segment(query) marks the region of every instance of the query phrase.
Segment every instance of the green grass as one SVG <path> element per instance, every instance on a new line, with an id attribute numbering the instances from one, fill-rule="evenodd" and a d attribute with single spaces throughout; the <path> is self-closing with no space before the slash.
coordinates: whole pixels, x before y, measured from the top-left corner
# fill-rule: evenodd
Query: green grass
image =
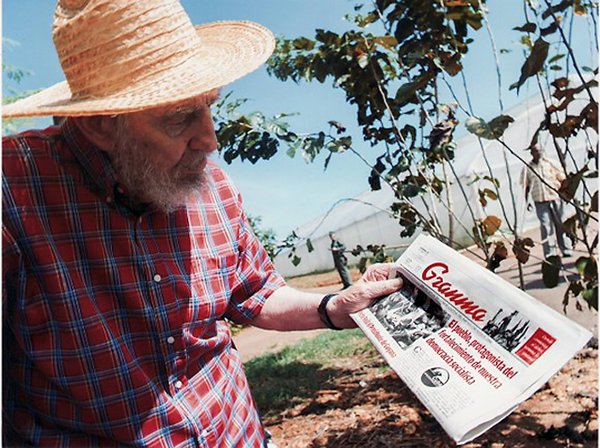
<path id="1" fill-rule="evenodd" d="M 329 386 L 333 378 L 350 373 L 349 366 L 358 367 L 367 359 L 378 356 L 370 343 L 360 330 L 338 332 L 330 331 L 308 340 L 301 341 L 278 352 L 253 358 L 244 365 L 257 404 L 263 416 L 271 416 L 312 398 L 315 392 Z"/>

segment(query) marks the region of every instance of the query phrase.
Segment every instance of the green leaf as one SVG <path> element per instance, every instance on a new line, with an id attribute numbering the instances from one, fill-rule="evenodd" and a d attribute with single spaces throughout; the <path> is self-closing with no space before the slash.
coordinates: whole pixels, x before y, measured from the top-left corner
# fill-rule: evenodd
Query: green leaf
<path id="1" fill-rule="evenodd" d="M 489 128 L 484 120 L 478 117 L 472 116 L 465 120 L 465 126 L 469 132 L 476 135 L 480 137 L 486 138 L 486 136 L 490 134 Z"/>
<path id="2" fill-rule="evenodd" d="M 508 127 L 514 120 L 511 116 L 507 115 L 501 115 L 496 117 L 489 122 L 488 125 L 490 128 L 494 139 L 502 136 Z"/>
<path id="3" fill-rule="evenodd" d="M 288 146 L 287 153 L 288 157 L 293 158 L 294 158 L 297 151 L 298 147 L 296 143 L 290 143 Z"/>
<path id="4" fill-rule="evenodd" d="M 522 35 L 520 39 L 519 40 L 521 44 L 529 49 L 533 48 L 533 44 L 529 35 Z"/>
<path id="5" fill-rule="evenodd" d="M 560 274 L 561 262 L 560 257 L 556 256 L 549 256 L 542 264 L 542 273 L 543 281 L 544 285 L 548 288 L 553 288 L 558 285 L 560 277 L 559 274 Z"/>
<path id="6" fill-rule="evenodd" d="M 339 139 L 338 138 L 339 143 L 342 148 L 346 149 L 352 146 L 352 137 L 348 136 L 346 136 Z"/>
<path id="7" fill-rule="evenodd" d="M 304 50 L 308 51 L 312 50 L 315 46 L 315 42 L 311 40 L 304 37 L 301 37 L 294 40 L 293 41 L 293 45 L 296 50 Z"/>
<path id="8" fill-rule="evenodd" d="M 371 12 L 365 16 L 359 15 L 355 18 L 355 22 L 359 27 L 364 28 L 373 23 L 377 21 L 379 16 L 375 12 Z"/>
<path id="9" fill-rule="evenodd" d="M 557 61 L 565 57 L 565 54 L 558 54 L 548 60 L 548 63 L 552 63 Z"/>
<path id="10" fill-rule="evenodd" d="M 416 82 L 409 82 L 404 84 L 397 90 L 395 99 L 401 106 L 409 102 L 414 101 L 416 93 L 420 85 Z"/>
<path id="11" fill-rule="evenodd" d="M 514 120 L 513 118 L 507 115 L 500 115 L 487 123 L 481 118 L 473 116 L 469 117 L 465 122 L 465 125 L 468 131 L 482 138 L 492 140 L 501 137 L 507 128 Z"/>
<path id="12" fill-rule="evenodd" d="M 300 263 L 301 262 L 301 258 L 296 255 L 294 255 L 291 261 L 293 265 L 297 267 Z"/>
<path id="13" fill-rule="evenodd" d="M 586 281 L 591 281 L 595 279 L 597 280 L 598 273 L 597 272 L 597 265 L 596 261 L 594 257 L 579 257 L 575 263 L 577 270 L 581 277 Z"/>
<path id="14" fill-rule="evenodd" d="M 581 292 L 583 299 L 587 302 L 589 307 L 595 309 L 597 312 L 598 308 L 598 288 L 597 284 L 594 286 L 589 286 Z"/>
<path id="15" fill-rule="evenodd" d="M 500 186 L 500 181 L 496 178 L 491 176 L 485 175 L 487 176 L 483 176 L 483 180 L 484 179 L 494 184 L 494 185 L 498 187 Z"/>
<path id="16" fill-rule="evenodd" d="M 405 184 L 398 186 L 397 193 L 400 197 L 413 198 L 419 195 L 424 190 L 418 185 L 411 183 L 405 183 Z"/>
<path id="17" fill-rule="evenodd" d="M 510 89 L 516 88 L 518 93 L 519 89 L 529 77 L 533 76 L 542 70 L 543 66 L 548 54 L 549 48 L 549 43 L 540 38 L 534 44 L 530 54 L 521 68 L 521 75 L 517 83 L 512 85 Z"/>
<path id="18" fill-rule="evenodd" d="M 513 30 L 524 32 L 532 33 L 536 31 L 537 27 L 535 23 L 528 22 L 523 25 L 519 27 L 514 27 Z"/>

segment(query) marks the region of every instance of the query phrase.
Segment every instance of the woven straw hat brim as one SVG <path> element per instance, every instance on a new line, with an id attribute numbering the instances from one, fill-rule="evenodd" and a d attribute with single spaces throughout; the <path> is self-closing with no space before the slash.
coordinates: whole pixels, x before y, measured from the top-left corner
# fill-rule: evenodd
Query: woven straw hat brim
<path id="1" fill-rule="evenodd" d="M 132 112 L 173 104 L 211 90 L 225 86 L 260 67 L 268 58 L 274 50 L 275 42 L 273 35 L 269 30 L 256 23 L 243 21 L 224 21 L 206 24 L 195 27 L 201 41 L 198 56 L 187 61 L 168 73 L 138 80 L 129 87 L 115 94 L 99 98 L 73 98 L 67 82 L 62 82 L 21 100 L 3 106 L 2 117 L 64 116 L 109 115 Z"/>

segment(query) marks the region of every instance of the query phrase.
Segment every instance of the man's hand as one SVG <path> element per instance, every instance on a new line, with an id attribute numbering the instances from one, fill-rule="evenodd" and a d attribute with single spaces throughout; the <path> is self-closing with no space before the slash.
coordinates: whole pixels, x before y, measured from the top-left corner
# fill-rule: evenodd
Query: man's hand
<path id="1" fill-rule="evenodd" d="M 394 292 L 398 290 L 402 287 L 402 278 L 388 279 L 390 271 L 394 265 L 390 263 L 384 264 L 375 264 L 370 266 L 358 282 L 343 291 L 336 297 L 330 301 L 327 307 L 327 312 L 331 320 L 336 327 L 343 328 L 353 328 L 357 326 L 349 315 L 367 307 L 376 299 Z"/>
<path id="2" fill-rule="evenodd" d="M 324 296 L 323 293 L 307 292 L 284 286 L 273 292 L 264 304 L 261 311 L 252 322 L 254 326 L 265 329 L 283 331 L 316 329 L 324 326 L 317 310 Z M 396 291 L 402 286 L 402 279 L 388 279 L 392 264 L 375 264 L 370 266 L 359 281 L 341 292 L 327 303 L 327 314 L 335 326 L 339 328 L 353 328 L 357 325 L 348 315 L 358 311 L 370 305 L 376 299 Z"/>

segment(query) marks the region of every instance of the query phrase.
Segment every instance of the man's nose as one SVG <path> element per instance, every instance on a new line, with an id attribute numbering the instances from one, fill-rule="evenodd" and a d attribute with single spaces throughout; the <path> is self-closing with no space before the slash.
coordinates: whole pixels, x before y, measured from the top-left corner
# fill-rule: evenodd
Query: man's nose
<path id="1" fill-rule="evenodd" d="M 218 144 L 213 121 L 212 115 L 209 108 L 197 118 L 191 127 L 190 132 L 191 132 L 188 144 L 189 148 L 193 150 L 206 152 L 209 153 L 214 151 L 218 148 Z"/>

